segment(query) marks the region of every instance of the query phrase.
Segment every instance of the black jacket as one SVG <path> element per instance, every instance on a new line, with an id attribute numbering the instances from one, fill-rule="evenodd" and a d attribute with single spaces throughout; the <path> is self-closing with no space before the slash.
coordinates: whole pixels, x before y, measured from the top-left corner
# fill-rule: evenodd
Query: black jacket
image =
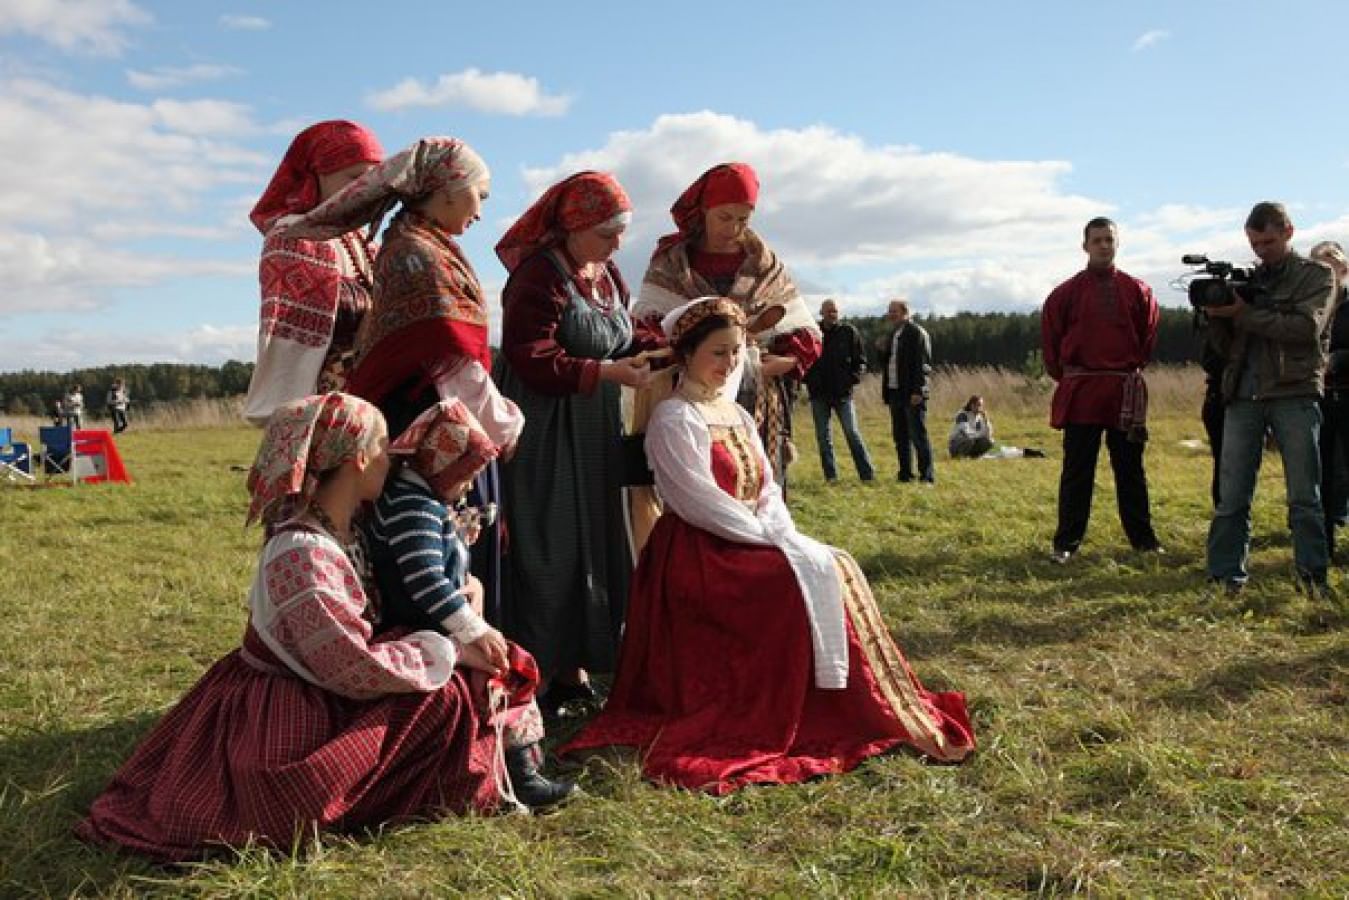
<path id="1" fill-rule="evenodd" d="M 918 393 L 927 398 L 930 388 L 930 377 L 932 370 L 931 342 L 929 336 L 921 326 L 910 320 L 903 325 L 898 344 L 898 386 L 893 390 L 889 384 L 889 366 L 891 350 L 894 340 L 894 331 L 889 332 L 880 348 L 879 361 L 879 372 L 883 384 L 882 397 L 889 403 L 893 395 L 908 397 Z"/>
<path id="2" fill-rule="evenodd" d="M 831 327 L 821 325 L 822 339 L 822 353 L 804 377 L 811 399 L 833 403 L 847 398 L 865 370 L 865 353 L 861 336 L 855 327 L 846 323 L 838 323 Z"/>

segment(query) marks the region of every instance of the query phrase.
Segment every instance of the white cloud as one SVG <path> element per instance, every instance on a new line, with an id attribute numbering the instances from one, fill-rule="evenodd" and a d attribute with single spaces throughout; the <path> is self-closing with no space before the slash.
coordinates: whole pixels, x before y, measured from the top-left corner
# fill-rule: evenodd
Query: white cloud
<path id="1" fill-rule="evenodd" d="M 1154 29 L 1145 32 L 1136 38 L 1132 46 L 1132 50 L 1137 52 L 1151 48 L 1168 39 L 1171 37 L 1171 32 L 1163 29 Z"/>
<path id="2" fill-rule="evenodd" d="M 452 107 L 465 108 L 487 113 L 516 116 L 560 116 L 568 110 L 572 98 L 565 95 L 550 95 L 544 92 L 536 78 L 509 72 L 482 72 L 474 67 L 461 72 L 442 75 L 433 83 L 424 83 L 414 78 L 408 78 L 385 90 L 372 92 L 367 99 L 371 106 L 384 112 L 422 107 Z"/>
<path id="3" fill-rule="evenodd" d="M 218 21 L 221 26 L 233 30 L 266 30 L 271 28 L 271 21 L 259 16 L 250 15 L 224 14 L 219 17 Z"/>
<path id="4" fill-rule="evenodd" d="M 243 70 L 233 66 L 208 64 L 196 64 L 182 67 L 160 66 L 148 71 L 130 69 L 126 71 L 127 80 L 132 86 L 144 91 L 158 91 L 191 83 L 217 80 L 242 74 Z"/>
<path id="5" fill-rule="evenodd" d="M 149 24 L 153 17 L 129 0 L 0 0 L 0 34 L 25 34 L 51 44 L 63 50 L 109 56 L 119 55 L 127 44 L 125 29 Z"/>
<path id="6" fill-rule="evenodd" d="M 193 209 L 210 190 L 222 185 L 263 182 L 272 160 L 230 140 L 232 128 L 246 134 L 255 130 L 242 106 L 214 101 L 159 101 L 150 105 L 128 103 L 94 95 L 82 95 L 35 80 L 0 80 L 0 167 L 24 176 L 0 181 L 0 223 L 27 223 L 37 230 L 81 226 L 111 218 L 154 216 L 163 221 Z"/>
<path id="7" fill-rule="evenodd" d="M 220 135 L 245 136 L 259 130 L 252 118 L 249 106 L 235 102 L 209 99 L 186 101 L 159 99 L 152 102 L 151 107 L 159 124 L 169 131 L 193 136 Z"/>
<path id="8" fill-rule="evenodd" d="M 0 271 L 5 271 L 7 286 L 0 303 L 0 315 L 37 312 L 86 311 L 101 308 L 111 303 L 110 292 L 121 288 L 142 287 L 168 280 L 208 276 L 246 277 L 256 271 L 256 260 L 195 259 L 159 254 L 152 255 L 132 252 L 106 243 L 77 236 L 0 229 Z"/>
<path id="9" fill-rule="evenodd" d="M 142 331 L 126 334 L 80 330 L 64 330 L 26 339 L 0 339 L 0 369 L 8 371 L 23 369 L 66 371 L 74 368 L 116 364 L 168 362 L 218 364 L 231 360 L 252 361 L 256 347 L 256 326 L 217 326 L 205 324 L 186 331 L 153 333 Z"/>

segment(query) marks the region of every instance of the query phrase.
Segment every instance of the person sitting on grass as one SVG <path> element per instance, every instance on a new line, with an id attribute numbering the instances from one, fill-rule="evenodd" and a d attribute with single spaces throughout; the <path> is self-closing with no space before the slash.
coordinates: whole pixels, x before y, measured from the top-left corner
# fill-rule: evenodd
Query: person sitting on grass
<path id="1" fill-rule="evenodd" d="M 362 523 L 381 600 L 378 626 L 433 630 L 451 637 L 466 655 L 471 653 L 496 668 L 506 668 L 511 649 L 503 635 L 483 618 L 483 584 L 469 570 L 471 545 L 496 512 L 464 506 L 464 500 L 478 473 L 497 456 L 498 448 L 462 401 L 450 399 L 440 401 L 416 418 L 389 447 L 395 463 L 372 513 Z M 548 808 L 571 796 L 573 784 L 549 781 L 539 773 L 543 724 L 537 704 L 531 700 L 526 711 L 529 728 L 517 728 L 507 734 L 506 762 L 516 797 L 530 808 Z"/>
<path id="2" fill-rule="evenodd" d="M 215 664 L 146 736 L 75 830 L 85 841 L 130 851 L 163 861 L 186 861 L 218 850 L 255 844 L 285 850 L 318 830 L 352 831 L 449 813 L 517 810 L 500 748 L 513 727 L 529 721 L 537 672 L 528 656 L 513 651 L 509 667 L 433 630 L 372 632 L 373 604 L 359 576 L 352 520 L 360 503 L 378 498 L 390 468 L 386 424 L 377 407 L 350 395 L 331 393 L 285 402 L 273 412 L 247 482 L 253 499 L 247 517 L 273 525 L 249 593 L 250 615 L 241 646 Z"/>
<path id="3" fill-rule="evenodd" d="M 953 458 L 977 458 L 988 452 L 994 446 L 991 420 L 984 411 L 984 400 L 978 395 L 973 395 L 957 414 L 948 441 L 949 454 Z"/>

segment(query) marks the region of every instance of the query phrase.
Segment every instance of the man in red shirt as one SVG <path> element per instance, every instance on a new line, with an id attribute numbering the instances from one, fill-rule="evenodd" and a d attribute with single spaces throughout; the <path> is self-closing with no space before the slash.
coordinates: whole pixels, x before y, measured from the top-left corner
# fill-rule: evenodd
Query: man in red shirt
<path id="1" fill-rule="evenodd" d="M 1056 287 L 1042 307 L 1041 322 L 1043 356 L 1046 370 L 1057 383 L 1052 402 L 1051 426 L 1063 431 L 1064 458 L 1058 503 L 1058 526 L 1053 541 L 1053 560 L 1066 564 L 1080 546 L 1087 530 L 1101 438 L 1105 437 L 1115 481 L 1119 513 L 1124 530 L 1135 550 L 1163 553 L 1151 523 L 1147 485 L 1143 462 L 1147 392 L 1141 371 L 1152 355 L 1160 312 L 1147 284 L 1115 268 L 1117 226 L 1102 216 L 1086 223 L 1083 246 L 1089 260 L 1086 269 Z"/>

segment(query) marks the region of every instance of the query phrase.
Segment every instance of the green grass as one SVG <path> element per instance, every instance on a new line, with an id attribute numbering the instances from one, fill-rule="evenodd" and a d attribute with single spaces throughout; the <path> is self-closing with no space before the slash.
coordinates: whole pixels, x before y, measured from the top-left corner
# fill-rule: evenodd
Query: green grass
<path id="1" fill-rule="evenodd" d="M 454 819 L 354 838 L 328 837 L 283 856 L 244 849 L 237 859 L 163 869 L 75 842 L 69 829 L 146 730 L 241 633 L 258 532 L 243 529 L 244 473 L 259 435 L 247 429 L 131 432 L 120 442 L 136 485 L 0 491 L 0 598 L 7 626 L 0 634 L 0 895 L 401 897 L 452 895 L 863 895 L 1342 896 L 1349 892 L 1349 642 L 1345 617 L 1294 592 L 1277 457 L 1269 456 L 1257 500 L 1252 586 L 1239 600 L 1212 594 L 1202 573 L 1209 460 L 1177 443 L 1200 432 L 1189 410 L 1159 417 L 1147 458 L 1158 531 L 1171 552 L 1160 560 L 1130 552 L 1115 516 L 1108 466 L 1100 464 L 1095 515 L 1083 554 L 1063 569 L 1048 562 L 1058 474 L 1058 441 L 1041 414 L 997 418 L 1001 439 L 1050 450 L 1051 460 L 940 462 L 936 489 L 897 485 L 887 428 L 873 408 L 863 421 L 883 477 L 872 488 L 856 484 L 844 449 L 840 484 L 822 483 L 807 415 L 799 416 L 803 455 L 793 472 L 792 504 L 802 530 L 851 550 L 865 569 L 900 643 L 928 686 L 966 691 L 982 745 L 962 767 L 927 766 L 904 754 L 871 761 L 852 774 L 795 787 L 748 789 L 724 800 L 650 787 L 624 762 L 595 765 L 582 776 L 588 797 L 549 817 Z"/>

